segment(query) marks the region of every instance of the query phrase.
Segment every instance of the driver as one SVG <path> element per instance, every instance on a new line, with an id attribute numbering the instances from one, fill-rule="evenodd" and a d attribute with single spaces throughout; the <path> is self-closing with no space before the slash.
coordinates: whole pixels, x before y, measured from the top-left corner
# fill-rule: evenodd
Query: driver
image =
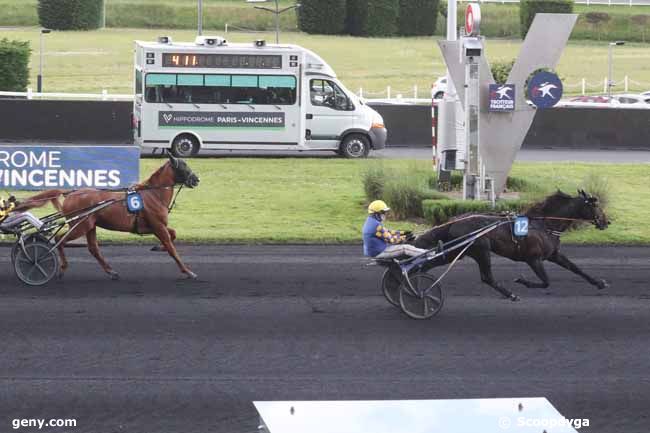
<path id="1" fill-rule="evenodd" d="M 9 214 L 9 213 L 13 211 L 16 205 L 16 199 L 14 196 L 10 196 L 7 200 L 0 198 L 0 222 L 4 220 Z"/>
<path id="2" fill-rule="evenodd" d="M 390 209 L 383 200 L 374 200 L 368 207 L 368 211 L 369 215 L 362 229 L 364 248 L 364 255 L 380 259 L 385 258 L 393 258 L 401 256 L 408 256 L 412 257 L 421 255 L 428 252 L 428 250 L 417 248 L 407 243 L 415 239 L 415 236 L 409 231 L 391 230 L 384 226 L 387 213 Z"/>

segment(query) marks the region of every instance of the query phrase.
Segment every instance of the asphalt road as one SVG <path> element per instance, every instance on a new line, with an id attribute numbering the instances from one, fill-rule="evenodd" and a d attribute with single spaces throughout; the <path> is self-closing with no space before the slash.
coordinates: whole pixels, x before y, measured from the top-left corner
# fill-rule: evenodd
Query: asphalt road
<path id="1" fill-rule="evenodd" d="M 590 426 L 580 432 L 647 433 L 650 429 L 648 406 L 650 399 L 650 328 L 650 249 L 629 247 L 565 247 L 568 255 L 587 271 L 611 281 L 612 287 L 601 293 L 565 270 L 548 265 L 553 284 L 551 290 L 516 289 L 523 301 L 516 303 L 504 300 L 479 282 L 475 264 L 463 261 L 444 281 L 448 296 L 443 313 L 429 321 L 412 321 L 386 302 L 377 289 L 381 268 L 364 266 L 359 246 L 244 247 L 240 246 L 180 246 L 181 255 L 199 276 L 199 281 L 182 280 L 167 254 L 150 252 L 146 246 L 110 246 L 102 250 L 123 279 L 110 282 L 84 248 L 70 249 L 71 267 L 65 279 L 37 289 L 20 285 L 12 275 L 6 247 L 0 247 L 0 268 L 4 269 L 0 300 L 0 432 L 10 432 L 13 418 L 77 418 L 77 429 L 44 429 L 40 431 L 97 433 L 130 432 L 255 432 L 257 421 L 253 400 L 486 398 L 546 396 L 567 418 L 590 418 Z M 507 282 L 530 272 L 522 265 L 499 259 L 495 262 L 496 277 Z"/>

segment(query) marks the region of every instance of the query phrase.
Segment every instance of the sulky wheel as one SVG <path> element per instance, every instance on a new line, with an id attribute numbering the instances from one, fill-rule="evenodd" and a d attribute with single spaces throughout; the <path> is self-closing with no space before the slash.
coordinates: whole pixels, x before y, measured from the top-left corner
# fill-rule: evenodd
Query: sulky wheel
<path id="1" fill-rule="evenodd" d="M 414 319 L 427 319 L 437 314 L 443 307 L 444 300 L 442 288 L 439 283 L 434 286 L 435 278 L 427 273 L 419 272 L 410 276 L 411 286 L 417 291 L 417 295 L 413 293 L 410 288 L 406 286 L 406 282 L 400 286 L 400 305 L 403 312 L 410 317 Z"/>
<path id="2" fill-rule="evenodd" d="M 400 293 L 401 279 L 398 278 L 394 271 L 389 268 L 384 272 L 381 282 L 382 293 L 389 303 L 396 307 L 400 307 L 399 295 Z"/>
<path id="3" fill-rule="evenodd" d="M 30 243 L 38 242 L 42 242 L 49 243 L 47 237 L 40 233 L 34 233 L 24 237 L 23 242 L 26 245 Z M 19 249 L 21 249 L 20 242 L 15 242 L 12 248 L 11 254 L 11 258 L 12 264 L 15 264 L 15 259 Z"/>
<path id="4" fill-rule="evenodd" d="M 51 251 L 52 244 L 38 240 L 33 241 L 25 243 L 24 249 L 18 246 L 14 260 L 14 269 L 17 277 L 26 284 L 33 286 L 37 286 L 45 284 L 51 280 L 57 273 L 59 269 L 59 264 L 58 257 L 55 251 Z"/>

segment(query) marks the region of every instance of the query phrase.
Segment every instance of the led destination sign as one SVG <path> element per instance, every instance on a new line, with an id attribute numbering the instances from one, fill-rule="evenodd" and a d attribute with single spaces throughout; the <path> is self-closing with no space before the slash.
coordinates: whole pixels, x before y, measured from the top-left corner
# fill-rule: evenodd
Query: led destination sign
<path id="1" fill-rule="evenodd" d="M 282 69 L 282 55 L 259 55 L 237 54 L 210 54 L 188 53 L 163 53 L 163 67 L 192 68 L 232 68 L 255 69 Z"/>

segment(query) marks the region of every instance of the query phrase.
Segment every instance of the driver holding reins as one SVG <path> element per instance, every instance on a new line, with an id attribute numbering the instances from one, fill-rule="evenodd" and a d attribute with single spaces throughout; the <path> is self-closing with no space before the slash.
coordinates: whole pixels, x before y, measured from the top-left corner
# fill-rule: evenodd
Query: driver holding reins
<path id="1" fill-rule="evenodd" d="M 368 207 L 368 211 L 369 215 L 362 229 L 364 248 L 364 255 L 380 259 L 385 258 L 393 258 L 401 256 L 407 256 L 414 257 L 428 252 L 428 250 L 417 248 L 407 243 L 415 239 L 415 236 L 409 231 L 390 230 L 384 224 L 387 214 L 390 209 L 384 201 L 380 200 L 374 200 Z"/>
<path id="2" fill-rule="evenodd" d="M 9 213 L 13 211 L 16 206 L 17 201 L 14 196 L 10 196 L 7 200 L 0 198 L 0 223 L 9 215 Z"/>

